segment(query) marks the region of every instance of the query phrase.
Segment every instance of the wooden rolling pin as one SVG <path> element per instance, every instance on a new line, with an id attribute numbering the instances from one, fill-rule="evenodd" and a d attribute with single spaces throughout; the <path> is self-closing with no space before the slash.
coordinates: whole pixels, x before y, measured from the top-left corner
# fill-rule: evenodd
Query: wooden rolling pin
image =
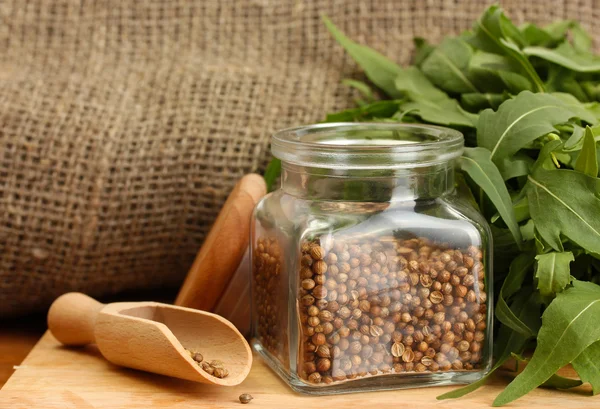
<path id="1" fill-rule="evenodd" d="M 197 256 L 175 301 L 176 305 L 209 311 L 213 311 L 241 262 L 248 247 L 250 227 L 253 210 L 257 203 L 266 193 L 266 185 L 262 176 L 255 174 L 250 174 L 241 178 L 227 199 Z M 235 319 L 226 316 L 236 324 Z"/>

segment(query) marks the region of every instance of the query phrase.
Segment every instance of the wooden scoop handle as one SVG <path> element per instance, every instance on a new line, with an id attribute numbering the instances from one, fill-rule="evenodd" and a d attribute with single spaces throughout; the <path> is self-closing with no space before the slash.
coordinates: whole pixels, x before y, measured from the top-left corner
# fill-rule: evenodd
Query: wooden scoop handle
<path id="1" fill-rule="evenodd" d="M 94 329 L 97 316 L 100 311 L 105 305 L 82 293 L 73 292 L 62 295 L 54 301 L 49 310 L 47 319 L 49 328 L 56 339 L 65 345 L 74 346 L 81 346 L 96 342 L 95 341 Z"/>

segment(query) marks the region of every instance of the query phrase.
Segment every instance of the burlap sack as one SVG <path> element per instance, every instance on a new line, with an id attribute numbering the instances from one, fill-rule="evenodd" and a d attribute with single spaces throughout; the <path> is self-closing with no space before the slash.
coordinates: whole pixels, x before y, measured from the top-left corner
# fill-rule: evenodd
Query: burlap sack
<path id="1" fill-rule="evenodd" d="M 324 13 L 352 37 L 378 49 L 399 62 L 408 64 L 415 34 L 437 42 L 442 35 L 466 30 L 489 2 L 481 1 L 435 0 L 307 1 L 261 0 L 151 0 L 3 0 L 0 9 L 0 318 L 42 309 L 63 292 L 76 290 L 99 296 L 130 289 L 175 286 L 181 282 L 212 221 L 235 181 L 246 172 L 262 171 L 269 157 L 269 136 L 274 129 L 322 120 L 327 111 L 350 105 L 352 93 L 339 83 L 341 78 L 358 75 L 356 67 L 329 35 L 318 17 Z M 515 21 L 549 22 L 561 18 L 579 19 L 588 30 L 600 17 L 599 1 L 522 0 L 502 2 Z"/>

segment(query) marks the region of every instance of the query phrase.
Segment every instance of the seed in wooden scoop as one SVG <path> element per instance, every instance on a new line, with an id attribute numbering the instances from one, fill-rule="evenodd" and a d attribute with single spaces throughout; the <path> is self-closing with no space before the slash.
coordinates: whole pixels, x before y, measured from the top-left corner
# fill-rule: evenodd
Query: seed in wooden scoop
<path id="1" fill-rule="evenodd" d="M 223 362 L 219 360 L 214 360 L 210 362 L 210 365 L 215 368 L 223 368 L 224 366 Z"/>
<path id="2" fill-rule="evenodd" d="M 214 373 L 214 368 L 207 362 L 205 361 L 201 363 L 201 367 L 204 371 L 210 375 L 213 375 Z"/>
<path id="3" fill-rule="evenodd" d="M 197 352 L 193 354 L 192 357 L 196 362 L 201 363 L 203 360 L 203 355 Z"/>
<path id="4" fill-rule="evenodd" d="M 250 402 L 253 398 L 253 396 L 249 394 L 246 393 L 239 395 L 239 399 L 242 404 L 246 404 Z"/>
<path id="5" fill-rule="evenodd" d="M 228 370 L 224 368 L 220 367 L 215 367 L 214 369 L 213 376 L 217 377 L 218 378 L 224 378 L 228 376 L 229 374 Z"/>

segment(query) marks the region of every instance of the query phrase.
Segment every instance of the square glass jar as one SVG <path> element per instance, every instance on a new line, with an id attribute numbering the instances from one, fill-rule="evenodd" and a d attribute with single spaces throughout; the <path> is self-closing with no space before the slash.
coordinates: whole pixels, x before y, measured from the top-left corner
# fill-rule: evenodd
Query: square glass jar
<path id="1" fill-rule="evenodd" d="M 251 236 L 252 345 L 278 374 L 296 391 L 312 394 L 328 394 L 474 382 L 485 375 L 491 367 L 492 282 L 491 233 L 486 222 L 455 185 L 455 163 L 463 149 L 463 136 L 457 131 L 433 126 L 380 123 L 334 123 L 290 129 L 276 133 L 272 139 L 272 154 L 282 161 L 281 187 L 264 198 L 255 208 Z"/>

